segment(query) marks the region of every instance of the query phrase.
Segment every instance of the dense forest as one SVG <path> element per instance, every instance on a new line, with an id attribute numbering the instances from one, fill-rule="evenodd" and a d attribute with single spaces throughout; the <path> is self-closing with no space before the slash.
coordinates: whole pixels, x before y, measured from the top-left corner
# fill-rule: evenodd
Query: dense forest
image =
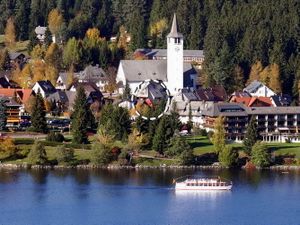
<path id="1" fill-rule="evenodd" d="M 185 49 L 205 49 L 205 63 L 201 81 L 205 85 L 221 84 L 229 91 L 240 89 L 250 80 L 258 79 L 266 83 L 278 92 L 292 95 L 296 100 L 299 96 L 300 84 L 300 59 L 299 55 L 300 39 L 300 2 L 296 0 L 182 0 L 176 1 L 172 0 L 0 0 L 0 33 L 4 33 L 8 18 L 14 18 L 16 29 L 16 36 L 18 40 L 32 40 L 34 28 L 39 25 L 48 26 L 48 15 L 53 9 L 57 9 L 62 16 L 63 21 L 57 32 L 64 44 L 71 38 L 82 39 L 86 36 L 86 31 L 90 28 L 98 28 L 100 35 L 108 40 L 113 36 L 120 36 L 122 27 L 131 35 L 131 42 L 128 51 L 132 51 L 138 48 L 144 47 L 161 48 L 166 46 L 165 38 L 168 33 L 173 13 L 177 14 L 180 31 L 185 35 Z"/>

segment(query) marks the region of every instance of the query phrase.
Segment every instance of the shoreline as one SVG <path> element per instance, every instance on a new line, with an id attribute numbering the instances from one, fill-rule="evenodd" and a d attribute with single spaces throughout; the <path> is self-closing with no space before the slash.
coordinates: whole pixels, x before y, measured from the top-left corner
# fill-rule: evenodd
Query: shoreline
<path id="1" fill-rule="evenodd" d="M 0 169 L 17 170 L 59 170 L 71 169 L 88 170 L 100 169 L 115 170 L 131 170 L 154 169 L 160 169 L 181 170 L 188 169 L 211 170 L 225 170 L 229 167 L 208 165 L 209 166 L 201 165 L 182 166 L 176 165 L 165 166 L 167 165 L 153 166 L 140 165 L 132 166 L 107 165 L 103 166 L 89 165 L 63 166 L 65 165 L 36 165 L 22 164 L 18 164 L 0 163 Z M 283 171 L 300 171 L 300 166 L 292 165 L 277 165 L 264 168 L 255 168 L 258 170 Z M 247 169 L 242 167 L 242 171 Z"/>

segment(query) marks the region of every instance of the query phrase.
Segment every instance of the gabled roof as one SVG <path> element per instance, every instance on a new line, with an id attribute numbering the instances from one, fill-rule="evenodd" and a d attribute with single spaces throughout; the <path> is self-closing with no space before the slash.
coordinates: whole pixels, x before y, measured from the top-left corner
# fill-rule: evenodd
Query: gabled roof
<path id="1" fill-rule="evenodd" d="M 82 71 L 76 74 L 76 78 L 77 76 L 78 80 L 80 80 L 88 82 L 97 82 L 101 80 L 107 80 L 107 76 L 104 70 L 98 65 L 95 66 L 89 65 Z"/>
<path id="2" fill-rule="evenodd" d="M 266 86 L 261 82 L 256 80 L 253 81 L 243 90 L 249 93 L 253 93 L 254 92 L 259 88 L 262 86 Z"/>
<path id="3" fill-rule="evenodd" d="M 26 103 L 31 95 L 32 95 L 33 91 L 30 89 L 22 89 L 4 88 L 0 88 L 0 95 L 2 96 L 9 97 L 13 97 L 18 96 L 20 100 L 22 103 Z"/>
<path id="4" fill-rule="evenodd" d="M 120 65 L 122 68 L 124 72 L 126 80 L 130 82 L 140 82 L 149 79 L 156 80 L 160 80 L 164 82 L 167 82 L 167 60 L 121 60 Z M 190 82 L 189 77 L 190 74 L 196 74 L 196 72 L 192 65 L 189 63 L 184 63 L 183 68 L 185 78 L 184 81 L 184 86 L 190 86 L 186 84 Z"/>
<path id="5" fill-rule="evenodd" d="M 271 98 L 267 97 L 234 97 L 231 102 L 241 103 L 249 107 L 255 106 L 253 105 L 258 102 L 259 102 L 263 104 L 265 105 L 263 106 L 271 106 L 273 105 L 272 102 Z"/>
<path id="6" fill-rule="evenodd" d="M 44 80 L 42 81 L 37 81 L 36 84 L 38 84 L 44 92 L 48 94 L 55 93 L 56 91 L 55 87 L 52 84 L 49 80 Z"/>
<path id="7" fill-rule="evenodd" d="M 58 90 L 58 91 L 54 93 L 49 95 L 47 98 L 47 100 L 52 101 L 60 102 L 65 103 L 67 103 L 69 100 L 67 95 L 65 91 Z"/>
<path id="8" fill-rule="evenodd" d="M 20 56 L 24 57 L 26 56 L 22 53 L 16 52 L 10 52 L 9 55 L 10 60 L 14 60 L 18 58 Z"/>

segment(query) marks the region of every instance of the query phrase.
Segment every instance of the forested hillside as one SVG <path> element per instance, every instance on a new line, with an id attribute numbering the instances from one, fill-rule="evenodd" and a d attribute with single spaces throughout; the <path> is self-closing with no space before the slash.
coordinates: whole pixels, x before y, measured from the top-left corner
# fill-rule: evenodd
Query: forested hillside
<path id="1" fill-rule="evenodd" d="M 204 85 L 221 84 L 229 91 L 240 89 L 250 80 L 257 79 L 261 80 L 277 91 L 290 94 L 296 99 L 299 95 L 300 83 L 300 60 L 298 52 L 300 45 L 300 2 L 296 0 L 182 0 L 176 1 L 172 0 L 0 0 L 0 33 L 4 33 L 8 18 L 14 17 L 17 40 L 34 39 L 33 29 L 39 25 L 48 26 L 48 16 L 52 9 L 57 9 L 62 16 L 63 22 L 57 32 L 65 44 L 70 38 L 83 39 L 88 28 L 99 28 L 101 37 L 109 38 L 120 34 L 120 29 L 123 25 L 132 38 L 128 51 L 132 51 L 137 48 L 146 47 L 160 48 L 166 45 L 165 38 L 168 33 L 173 13 L 177 13 L 179 29 L 185 36 L 185 49 L 205 49 L 205 64 L 202 79 Z"/>

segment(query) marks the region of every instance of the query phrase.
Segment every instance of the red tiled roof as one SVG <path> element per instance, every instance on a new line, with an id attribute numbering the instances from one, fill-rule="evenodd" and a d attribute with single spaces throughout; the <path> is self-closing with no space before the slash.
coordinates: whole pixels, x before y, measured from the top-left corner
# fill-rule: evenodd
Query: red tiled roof
<path id="1" fill-rule="evenodd" d="M 27 102 L 27 101 L 31 95 L 32 94 L 32 90 L 30 89 L 22 89 L 6 88 L 0 88 L 0 96 L 13 97 L 16 95 L 20 98 L 21 102 L 23 103 Z"/>
<path id="2" fill-rule="evenodd" d="M 264 106 L 271 106 L 273 105 L 271 99 L 272 98 L 266 97 L 238 97 L 236 96 L 231 99 L 231 102 L 241 103 L 249 107 L 255 106 L 253 105 L 257 102 L 264 104 L 262 105 Z"/>

